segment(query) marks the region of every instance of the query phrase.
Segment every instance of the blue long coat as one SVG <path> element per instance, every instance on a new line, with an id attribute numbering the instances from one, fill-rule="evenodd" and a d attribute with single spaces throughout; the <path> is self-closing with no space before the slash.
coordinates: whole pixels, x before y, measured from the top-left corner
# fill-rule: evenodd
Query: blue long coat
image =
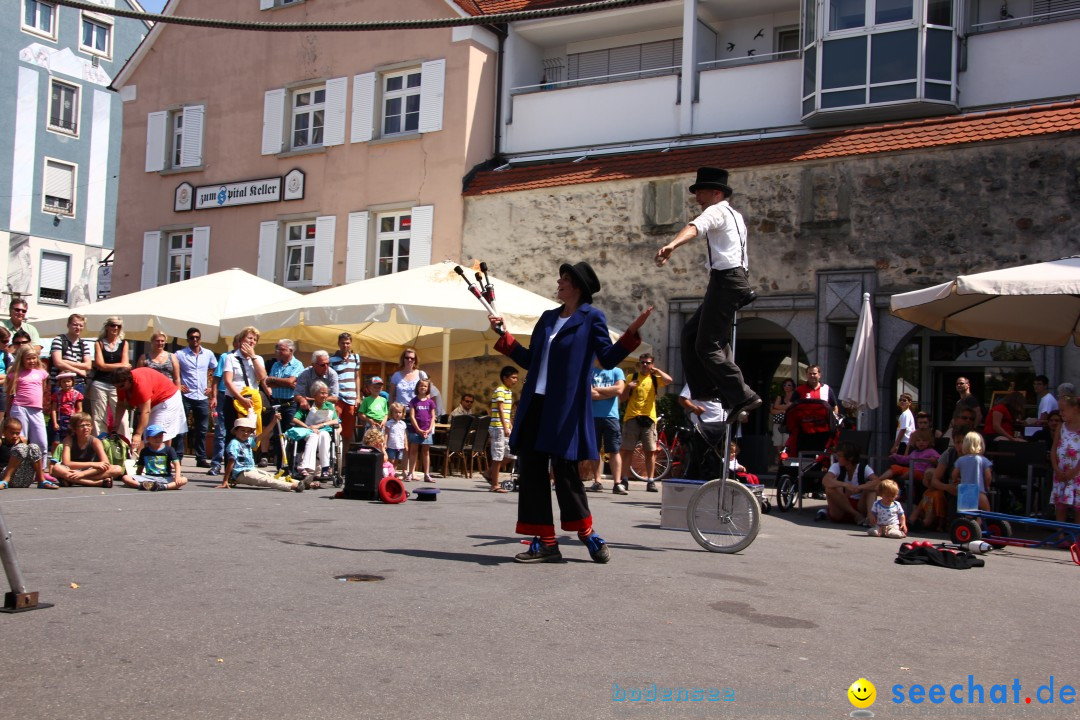
<path id="1" fill-rule="evenodd" d="M 590 304 L 583 304 L 566 322 L 551 343 L 547 372 L 545 399 L 535 450 L 573 461 L 598 458 L 592 411 L 591 380 L 594 357 L 599 359 L 604 368 L 612 369 L 640 345 L 640 337 L 624 335 L 616 344 L 611 343 L 604 313 Z M 544 347 L 561 312 L 563 307 L 543 312 L 533 331 L 529 348 L 524 348 L 508 333 L 494 347 L 528 371 L 510 440 L 511 449 L 516 453 L 520 430 L 534 396 Z"/>

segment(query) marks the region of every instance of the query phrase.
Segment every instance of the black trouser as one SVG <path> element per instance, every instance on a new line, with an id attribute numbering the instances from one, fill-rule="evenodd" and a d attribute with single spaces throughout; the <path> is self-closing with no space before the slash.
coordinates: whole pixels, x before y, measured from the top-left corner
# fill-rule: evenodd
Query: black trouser
<path id="1" fill-rule="evenodd" d="M 271 399 L 273 405 L 280 406 L 278 411 L 281 415 L 280 426 L 281 433 L 287 432 L 292 426 L 293 419 L 298 409 L 296 402 L 292 399 L 272 398 Z M 280 435 L 276 427 L 272 433 L 270 453 L 277 456 L 277 466 L 279 470 L 286 466 L 286 458 L 281 456 L 280 450 L 282 442 L 279 438 Z M 272 418 L 273 414 L 272 411 L 270 417 Z"/>
<path id="2" fill-rule="evenodd" d="M 701 423 L 697 426 L 701 431 L 695 430 L 690 434 L 691 457 L 684 477 L 692 479 L 713 479 L 724 477 L 723 467 L 723 445 L 726 435 L 726 424 L 716 423 Z"/>
<path id="3" fill-rule="evenodd" d="M 209 401 L 206 397 L 195 401 L 183 395 L 182 398 L 185 413 L 190 415 L 192 420 L 192 427 L 188 429 L 194 446 L 193 450 L 197 461 L 206 462 L 206 435 L 209 425 Z M 178 435 L 173 442 L 173 447 L 182 459 L 186 448 L 185 435 Z"/>
<path id="4" fill-rule="evenodd" d="M 754 395 L 753 391 L 745 384 L 741 370 L 735 363 L 731 349 L 732 326 L 736 311 L 750 292 L 746 271 L 740 267 L 722 271 L 712 270 L 703 302 L 683 328 L 681 335 L 681 351 L 684 373 L 693 398 L 719 398 L 724 408 L 730 408 Z"/>
<path id="5" fill-rule="evenodd" d="M 551 536 L 555 534 L 551 496 L 551 482 L 548 471 L 550 463 L 554 476 L 556 497 L 560 508 L 562 530 L 580 531 L 591 527 L 592 521 L 586 494 L 578 473 L 578 461 L 561 458 L 535 449 L 544 403 L 544 396 L 536 395 L 531 400 L 528 412 L 520 428 L 516 445 L 519 467 L 519 506 L 516 533 L 528 535 Z"/>

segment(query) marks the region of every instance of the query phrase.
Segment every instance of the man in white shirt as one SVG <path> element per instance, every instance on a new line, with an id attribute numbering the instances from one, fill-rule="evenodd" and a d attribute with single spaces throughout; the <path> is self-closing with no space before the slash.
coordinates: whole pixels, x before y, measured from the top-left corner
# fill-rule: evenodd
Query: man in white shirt
<path id="1" fill-rule="evenodd" d="M 1033 387 L 1038 403 L 1037 416 L 1028 420 L 1027 424 L 1029 427 L 1025 429 L 1025 435 L 1030 436 L 1047 426 L 1047 421 L 1050 413 L 1059 409 L 1057 400 L 1050 391 L 1049 378 L 1044 375 L 1037 375 L 1033 381 Z"/>
<path id="2" fill-rule="evenodd" d="M 728 184 L 728 171 L 717 168 L 703 167 L 698 169 L 696 182 L 690 188 L 703 212 L 682 229 L 673 240 L 657 251 L 655 261 L 660 268 L 667 263 L 675 249 L 701 236 L 706 238 L 706 262 L 710 277 L 703 302 L 685 325 L 681 336 L 682 358 L 685 375 L 694 399 L 719 399 L 723 406 L 730 409 L 727 422 L 737 422 L 741 413 L 751 411 L 762 405 L 762 400 L 744 381 L 741 371 L 734 361 L 731 346 L 732 325 L 736 311 L 753 300 L 755 296 L 748 283 L 747 229 L 742 216 L 729 205 L 728 199 L 734 192 Z"/>
<path id="3" fill-rule="evenodd" d="M 678 398 L 678 402 L 686 412 L 689 419 L 700 431 L 700 437 L 695 434 L 691 446 L 691 457 L 683 476 L 689 478 L 713 478 L 722 476 L 723 443 L 728 415 L 721 404 L 713 400 L 692 400 L 689 385 L 685 385 Z"/>

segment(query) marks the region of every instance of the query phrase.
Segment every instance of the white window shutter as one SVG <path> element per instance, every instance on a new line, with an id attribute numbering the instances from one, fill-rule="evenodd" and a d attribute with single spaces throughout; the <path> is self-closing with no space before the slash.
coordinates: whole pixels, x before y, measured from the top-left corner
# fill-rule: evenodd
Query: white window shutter
<path id="1" fill-rule="evenodd" d="M 157 287 L 159 282 L 159 268 L 162 240 L 162 233 L 158 231 L 144 233 L 141 278 L 141 284 L 140 289 L 149 289 Z"/>
<path id="2" fill-rule="evenodd" d="M 184 107 L 182 113 L 183 117 L 180 160 L 180 167 L 197 167 L 203 164 L 202 149 L 203 141 L 204 105 Z"/>
<path id="3" fill-rule="evenodd" d="M 351 143 L 366 142 L 372 140 L 374 123 L 375 89 L 376 73 L 367 73 L 354 76 L 353 83 L 353 97 Z"/>
<path id="4" fill-rule="evenodd" d="M 318 287 L 331 285 L 334 256 L 334 244 L 336 225 L 336 216 L 321 216 L 316 218 L 316 228 L 312 285 Z"/>
<path id="5" fill-rule="evenodd" d="M 266 10 L 274 8 L 275 0 L 260 0 L 260 10 Z"/>
<path id="6" fill-rule="evenodd" d="M 445 59 L 423 62 L 421 70 L 421 99 L 419 125 L 418 130 L 422 133 L 442 130 L 445 72 Z"/>
<path id="7" fill-rule="evenodd" d="M 411 207 L 411 225 L 409 253 L 410 257 L 409 268 L 414 269 L 431 264 L 432 241 L 433 231 L 433 205 Z"/>
<path id="8" fill-rule="evenodd" d="M 278 247 L 279 221 L 267 221 L 260 224 L 257 267 L 257 276 L 275 283 L 276 264 Z"/>
<path id="9" fill-rule="evenodd" d="M 207 275 L 208 271 L 208 261 L 210 237 L 210 232 L 211 228 L 207 226 L 193 228 L 191 272 L 191 278 Z M 188 126 L 185 121 L 185 128 Z"/>
<path id="10" fill-rule="evenodd" d="M 164 169 L 165 161 L 165 144 L 169 112 L 154 112 L 148 114 L 146 145 L 145 172 L 158 172 Z"/>
<path id="11" fill-rule="evenodd" d="M 348 87 L 348 77 L 329 79 L 326 84 L 326 90 L 324 132 L 323 146 L 333 146 L 345 144 L 345 128 L 346 106 Z"/>
<path id="12" fill-rule="evenodd" d="M 277 89 L 266 92 L 264 98 L 264 109 L 262 143 L 262 155 L 274 155 L 282 152 L 283 142 L 283 132 L 286 98 L 286 89 Z"/>
<path id="13" fill-rule="evenodd" d="M 72 202 L 74 197 L 73 189 L 74 181 L 74 168 L 69 165 L 48 161 L 45 168 L 44 181 L 44 191 L 46 195 Z"/>
<path id="14" fill-rule="evenodd" d="M 367 243 L 369 219 L 369 211 L 349 213 L 348 217 L 346 271 L 345 278 L 346 284 L 366 279 Z"/>

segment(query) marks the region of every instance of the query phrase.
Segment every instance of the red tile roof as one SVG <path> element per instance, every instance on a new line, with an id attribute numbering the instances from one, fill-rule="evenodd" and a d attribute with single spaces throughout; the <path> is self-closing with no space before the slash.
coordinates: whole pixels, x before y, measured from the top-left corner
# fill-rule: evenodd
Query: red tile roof
<path id="1" fill-rule="evenodd" d="M 965 144 L 1033 136 L 1080 132 L 1080 99 L 1070 102 L 950 116 L 769 139 L 702 146 L 687 149 L 589 157 L 580 162 L 561 161 L 479 173 L 473 178 L 464 194 L 470 196 L 597 182 L 694 173 L 699 166 L 709 165 L 732 169 Z"/>
<path id="2" fill-rule="evenodd" d="M 455 0 L 456 4 L 460 6 L 464 11 L 474 16 L 531 10 L 568 5 L 576 5 L 599 0 Z"/>

